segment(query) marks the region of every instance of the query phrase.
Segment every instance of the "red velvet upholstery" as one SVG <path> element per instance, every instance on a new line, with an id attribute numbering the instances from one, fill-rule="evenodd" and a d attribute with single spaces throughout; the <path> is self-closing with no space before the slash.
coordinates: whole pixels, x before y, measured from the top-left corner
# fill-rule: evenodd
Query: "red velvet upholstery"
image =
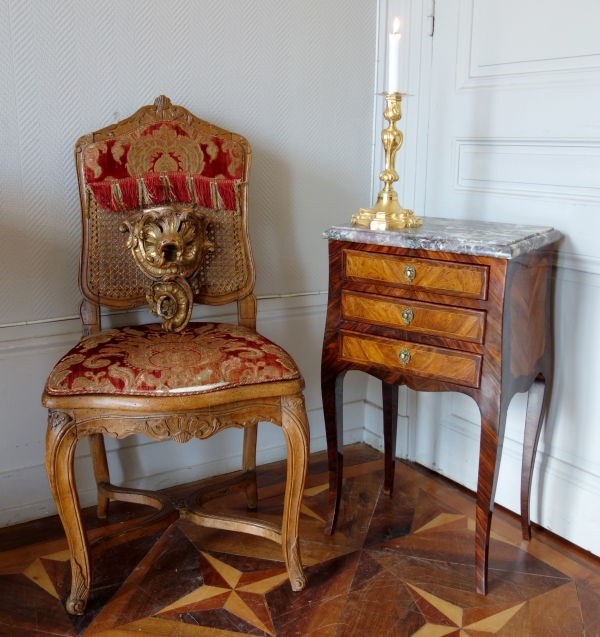
<path id="1" fill-rule="evenodd" d="M 244 385 L 300 378 L 300 373 L 291 357 L 281 348 L 249 328 L 229 324 L 191 323 L 180 333 L 164 333 L 157 324 L 105 330 L 81 341 L 61 359 L 50 374 L 46 387 L 47 394 L 55 395 L 104 394 L 121 394 L 147 396 L 178 394 L 196 394 Z"/>
<path id="2" fill-rule="evenodd" d="M 168 200 L 176 202 L 189 202 L 194 199 L 200 205 L 211 207 L 219 206 L 227 210 L 236 210 L 234 184 L 243 178 L 244 149 L 237 142 L 211 135 L 186 124 L 166 121 L 161 121 L 139 127 L 125 134 L 88 145 L 84 154 L 84 179 L 102 208 L 109 210 L 131 210 L 140 206 L 160 204 Z M 215 184 L 220 201 L 214 201 L 211 183 Z"/>

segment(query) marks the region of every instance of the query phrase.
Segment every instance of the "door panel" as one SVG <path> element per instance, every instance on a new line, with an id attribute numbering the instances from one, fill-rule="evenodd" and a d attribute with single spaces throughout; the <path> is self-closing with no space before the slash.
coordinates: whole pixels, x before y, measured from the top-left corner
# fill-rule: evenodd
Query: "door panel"
<path id="1" fill-rule="evenodd" d="M 489 0 L 437 0 L 433 52 L 429 128 L 426 215 L 433 216 L 483 219 L 554 226 L 565 233 L 564 252 L 599 257 L 600 205 L 600 39 L 596 36 L 600 22 L 600 4 L 592 0 L 538 0 L 493 2 Z"/>
<path id="2" fill-rule="evenodd" d="M 600 37 L 600 1 L 590 0 L 437 0 L 431 64 L 425 215 L 553 226 L 566 235 L 560 246 L 554 296 L 554 380 L 549 414 L 541 437 L 532 492 L 532 519 L 580 546 L 600 555 L 600 515 L 590 499 L 600 494 L 600 394 L 600 331 L 597 326 L 600 311 Z M 410 435 L 415 445 L 409 449 L 410 457 L 472 488 L 476 487 L 480 415 L 473 400 L 458 394 L 438 395 L 418 393 L 414 418 L 411 414 Z M 514 511 L 519 511 L 519 480 L 526 397 L 518 394 L 509 407 L 502 465 L 496 500 Z"/>

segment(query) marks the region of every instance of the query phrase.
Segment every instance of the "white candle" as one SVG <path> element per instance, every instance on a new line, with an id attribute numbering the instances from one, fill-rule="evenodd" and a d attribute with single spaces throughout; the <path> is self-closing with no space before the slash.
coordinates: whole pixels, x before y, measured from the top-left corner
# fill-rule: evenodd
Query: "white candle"
<path id="1" fill-rule="evenodd" d="M 388 62 L 388 93 L 400 92 L 399 64 L 400 62 L 400 46 L 401 34 L 398 34 L 400 22 L 398 18 L 395 18 L 393 25 L 393 33 L 389 35 Z"/>

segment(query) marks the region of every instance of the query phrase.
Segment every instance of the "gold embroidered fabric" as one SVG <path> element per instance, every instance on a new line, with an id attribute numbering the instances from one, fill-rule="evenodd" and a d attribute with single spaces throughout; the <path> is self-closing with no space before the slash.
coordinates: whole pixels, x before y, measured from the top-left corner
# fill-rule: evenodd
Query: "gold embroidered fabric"
<path id="1" fill-rule="evenodd" d="M 106 330 L 84 339 L 62 358 L 50 374 L 46 387 L 48 393 L 54 395 L 102 394 L 121 394 L 147 396 L 178 394 L 194 394 L 219 390 L 238 386 L 300 378 L 300 372 L 290 355 L 281 348 L 249 328 L 235 325 L 196 322 L 177 333 L 164 333 L 157 324 Z"/>
<path id="2" fill-rule="evenodd" d="M 85 174 L 87 183 L 93 183 L 110 179 L 120 179 L 150 173 L 160 173 L 184 171 L 213 178 L 228 179 L 241 179 L 244 154 L 241 144 L 214 135 L 182 122 L 155 122 L 135 129 L 112 139 L 100 141 L 87 146 L 84 155 Z"/>

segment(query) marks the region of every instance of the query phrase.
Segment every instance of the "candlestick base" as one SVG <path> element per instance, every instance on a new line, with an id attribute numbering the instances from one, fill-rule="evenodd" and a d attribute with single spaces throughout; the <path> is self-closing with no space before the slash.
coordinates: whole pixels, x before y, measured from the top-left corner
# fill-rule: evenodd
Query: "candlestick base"
<path id="1" fill-rule="evenodd" d="M 399 204 L 397 192 L 393 191 L 389 192 L 381 191 L 375 204 L 372 208 L 361 208 L 357 214 L 353 215 L 351 220 L 352 224 L 360 227 L 364 227 L 374 230 L 399 230 L 407 228 L 415 228 L 422 225 L 422 219 L 415 216 L 412 210 L 405 209 Z"/>
<path id="2" fill-rule="evenodd" d="M 399 230 L 418 227 L 422 225 L 422 219 L 414 216 L 413 211 L 405 209 L 399 204 L 398 195 L 393 188 L 393 184 L 399 177 L 395 169 L 395 157 L 403 141 L 403 134 L 396 129 L 396 123 L 401 117 L 401 111 L 402 93 L 387 93 L 386 98 L 386 108 L 384 112 L 384 118 L 389 122 L 389 126 L 383 130 L 381 135 L 385 153 L 385 169 L 381 172 L 379 177 L 385 183 L 384 187 L 379 193 L 375 205 L 371 208 L 361 208 L 357 214 L 353 215 L 351 221 L 353 225 L 364 227 L 374 230 Z"/>

